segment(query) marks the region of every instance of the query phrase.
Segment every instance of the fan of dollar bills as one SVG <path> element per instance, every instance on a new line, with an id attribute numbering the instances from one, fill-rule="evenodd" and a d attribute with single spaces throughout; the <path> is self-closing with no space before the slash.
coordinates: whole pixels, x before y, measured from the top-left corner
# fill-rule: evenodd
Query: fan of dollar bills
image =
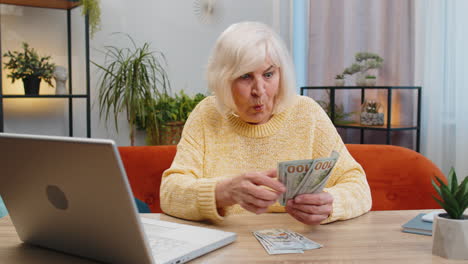
<path id="1" fill-rule="evenodd" d="M 333 151 L 330 157 L 326 158 L 303 160 L 298 160 L 282 162 L 278 163 L 278 173 L 279 181 L 283 183 L 288 190 L 279 197 L 279 203 L 284 206 L 288 200 L 293 198 L 300 194 L 321 192 L 323 189 L 339 157 L 339 152 Z"/>

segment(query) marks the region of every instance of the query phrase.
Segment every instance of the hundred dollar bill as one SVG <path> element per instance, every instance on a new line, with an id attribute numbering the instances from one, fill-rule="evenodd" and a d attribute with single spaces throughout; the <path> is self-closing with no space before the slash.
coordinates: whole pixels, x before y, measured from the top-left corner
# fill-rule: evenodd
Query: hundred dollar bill
<path id="1" fill-rule="evenodd" d="M 333 151 L 331 156 L 328 158 L 318 159 L 314 160 L 310 174 L 301 182 L 300 186 L 298 186 L 293 194 L 293 197 L 300 194 L 309 193 L 320 192 L 325 185 L 330 175 L 331 170 L 333 169 L 338 159 L 339 155 L 336 151 Z"/>
<path id="2" fill-rule="evenodd" d="M 316 242 L 309 239 L 301 234 L 294 232 L 293 232 L 286 230 L 290 236 L 299 241 L 300 241 L 303 246 L 303 250 L 316 249 L 323 247 L 322 246 L 322 245 Z"/>
<path id="3" fill-rule="evenodd" d="M 317 159 L 288 161 L 278 163 L 278 178 L 286 187 L 286 192 L 279 197 L 279 203 L 284 206 L 288 200 L 293 198 L 297 195 L 305 193 L 313 193 L 322 191 L 330 175 L 330 173 L 336 163 L 339 156 L 338 152 L 333 151 L 330 157 Z"/>
<path id="4" fill-rule="evenodd" d="M 303 253 L 304 250 L 315 249 L 322 247 L 322 245 L 311 240 L 298 233 L 289 230 L 283 229 L 268 229 L 252 232 L 257 239 L 262 245 L 269 254 L 280 254 L 299 253 Z"/>
<path id="5" fill-rule="evenodd" d="M 278 163 L 278 167 L 279 179 L 285 186 L 287 190 L 279 198 L 279 203 L 284 206 L 287 200 L 291 198 L 293 194 L 301 183 L 302 181 L 309 171 L 314 161 L 310 159 L 308 160 L 298 160 L 282 162 Z"/>
<path id="6" fill-rule="evenodd" d="M 275 249 L 272 243 L 268 241 L 267 241 L 260 236 L 258 235 L 254 232 L 254 235 L 256 238 L 261 244 L 268 254 L 272 255 L 277 254 L 284 254 L 299 253 L 303 253 L 303 250 L 291 249 Z"/>
<path id="7" fill-rule="evenodd" d="M 267 229 L 263 230 L 255 231 L 255 234 L 260 237 L 268 243 L 271 244 L 274 249 L 291 250 L 298 250 L 296 249 L 302 250 L 302 244 L 298 241 L 292 237 L 286 232 L 282 229 Z"/>

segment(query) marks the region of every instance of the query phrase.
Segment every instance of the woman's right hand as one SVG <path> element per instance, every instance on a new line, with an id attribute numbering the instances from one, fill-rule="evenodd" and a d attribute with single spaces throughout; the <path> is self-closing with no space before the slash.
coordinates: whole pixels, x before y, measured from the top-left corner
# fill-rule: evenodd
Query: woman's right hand
<path id="1" fill-rule="evenodd" d="M 248 172 L 236 177 L 222 180 L 217 183 L 215 193 L 218 210 L 222 211 L 224 207 L 236 204 L 238 204 L 245 209 L 256 214 L 265 213 L 270 205 L 274 204 L 277 200 L 280 194 L 284 193 L 286 190 L 285 186 L 280 182 L 275 179 L 277 175 L 276 169 L 262 172 Z"/>

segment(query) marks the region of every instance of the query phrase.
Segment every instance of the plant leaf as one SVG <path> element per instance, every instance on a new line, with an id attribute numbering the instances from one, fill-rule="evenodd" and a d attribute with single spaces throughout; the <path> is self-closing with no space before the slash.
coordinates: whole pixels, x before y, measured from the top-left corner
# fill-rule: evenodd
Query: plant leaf
<path id="1" fill-rule="evenodd" d="M 460 207 L 459 205 L 453 196 L 450 192 L 450 190 L 445 186 L 441 186 L 442 198 L 447 206 L 451 208 L 449 212 L 448 210 L 447 213 L 454 219 L 458 219 L 460 214 Z"/>
<path id="2" fill-rule="evenodd" d="M 456 175 L 455 171 L 453 167 L 452 166 L 448 175 L 448 185 L 449 189 L 452 193 L 456 193 L 455 192 L 458 187 L 458 184 Z"/>

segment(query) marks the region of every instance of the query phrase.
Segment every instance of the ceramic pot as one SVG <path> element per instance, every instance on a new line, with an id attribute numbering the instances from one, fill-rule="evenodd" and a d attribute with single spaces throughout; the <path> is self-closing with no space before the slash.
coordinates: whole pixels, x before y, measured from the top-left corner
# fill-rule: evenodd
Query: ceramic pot
<path id="1" fill-rule="evenodd" d="M 375 86 L 376 82 L 376 79 L 370 79 L 366 78 L 366 85 L 369 86 Z"/>
<path id="2" fill-rule="evenodd" d="M 446 218 L 447 214 L 439 214 L 434 218 L 433 229 L 433 243 L 432 254 L 445 258 L 450 259 L 468 260 L 468 215 L 464 215 L 464 219 L 452 219 Z"/>
<path id="3" fill-rule="evenodd" d="M 345 82 L 344 79 L 335 79 L 335 86 L 344 86 Z"/>
<path id="4" fill-rule="evenodd" d="M 37 77 L 29 77 L 22 79 L 24 86 L 25 95 L 39 95 L 39 92 L 41 79 Z"/>
<path id="5" fill-rule="evenodd" d="M 366 77 L 366 73 L 364 72 L 358 72 L 356 75 L 356 86 L 367 86 L 366 80 L 365 75 Z"/>

